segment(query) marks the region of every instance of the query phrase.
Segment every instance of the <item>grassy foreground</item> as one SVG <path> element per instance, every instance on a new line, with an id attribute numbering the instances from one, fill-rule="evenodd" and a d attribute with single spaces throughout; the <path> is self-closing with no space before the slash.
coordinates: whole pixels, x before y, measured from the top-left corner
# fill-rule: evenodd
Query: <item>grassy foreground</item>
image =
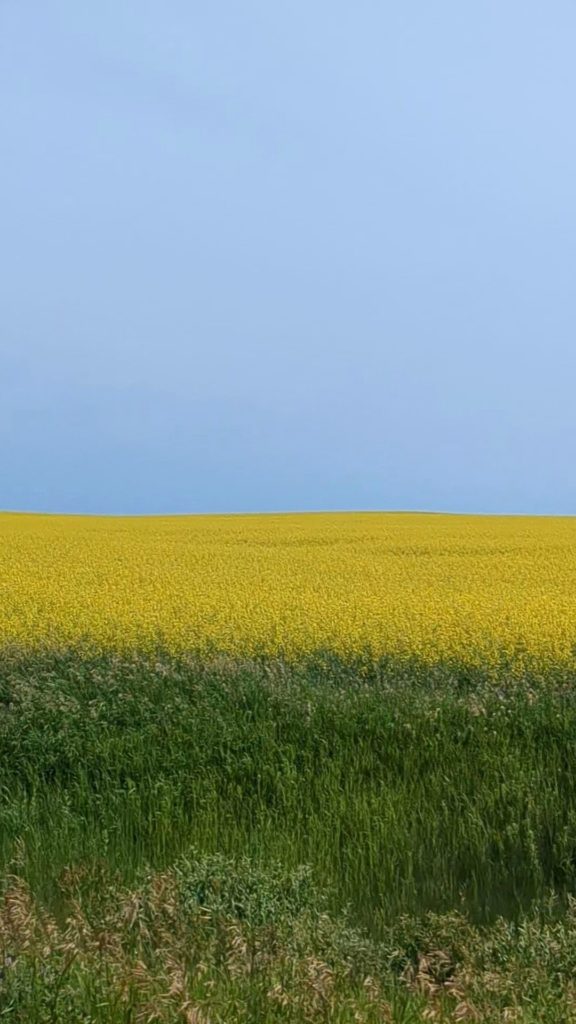
<path id="1" fill-rule="evenodd" d="M 4 881 L 0 920 L 0 1020 L 40 1022 L 204 1022 L 494 1020 L 558 1022 L 576 1019 L 576 916 L 571 897 L 576 885 L 576 701 L 572 680 L 564 673 L 513 678 L 451 664 L 425 668 L 416 662 L 346 660 L 319 655 L 291 666 L 277 660 L 200 659 L 166 654 L 85 654 L 78 651 L 24 651 L 14 648 L 0 658 L 0 856 Z"/>

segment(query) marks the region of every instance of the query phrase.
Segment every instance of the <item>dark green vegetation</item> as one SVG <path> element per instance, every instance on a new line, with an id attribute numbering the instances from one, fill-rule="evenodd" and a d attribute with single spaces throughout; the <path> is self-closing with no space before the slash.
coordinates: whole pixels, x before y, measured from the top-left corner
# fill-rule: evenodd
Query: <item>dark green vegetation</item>
<path id="1" fill-rule="evenodd" d="M 183 658 L 12 651 L 0 660 L 0 855 L 5 883 L 0 918 L 0 1019 L 31 1022 L 239 1022 L 481 1020 L 568 1021 L 576 1016 L 576 917 L 570 897 L 576 886 L 576 689 L 564 675 L 515 679 L 446 665 L 430 670 L 416 664 L 346 662 L 324 655 L 292 668 L 279 662 L 201 661 Z"/>

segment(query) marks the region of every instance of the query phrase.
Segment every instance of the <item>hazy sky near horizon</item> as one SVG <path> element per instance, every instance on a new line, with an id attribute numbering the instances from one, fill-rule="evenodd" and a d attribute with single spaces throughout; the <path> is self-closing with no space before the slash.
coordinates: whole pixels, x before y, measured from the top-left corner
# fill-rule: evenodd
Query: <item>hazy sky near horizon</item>
<path id="1" fill-rule="evenodd" d="M 576 5 L 571 1 L 356 0 L 243 0 L 98 0 L 0 0 L 0 312 L 0 508 L 71 512 L 134 513 L 380 508 L 576 514 L 576 136 L 574 132 Z"/>

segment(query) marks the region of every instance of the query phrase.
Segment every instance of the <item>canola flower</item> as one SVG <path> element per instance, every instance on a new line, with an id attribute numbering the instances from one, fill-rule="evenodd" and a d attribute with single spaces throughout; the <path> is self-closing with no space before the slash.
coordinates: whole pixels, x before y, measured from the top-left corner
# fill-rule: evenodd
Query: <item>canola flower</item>
<path id="1" fill-rule="evenodd" d="M 473 663 L 499 660 L 571 662 L 576 650 L 576 519 L 367 513 L 119 518 L 0 514 L 0 645 L 92 645 L 98 648 L 145 648 L 161 645 L 173 651 L 222 652 L 236 656 L 264 654 L 294 657 L 325 648 L 342 655 L 363 653 L 414 656 L 428 662 L 451 658 Z"/>

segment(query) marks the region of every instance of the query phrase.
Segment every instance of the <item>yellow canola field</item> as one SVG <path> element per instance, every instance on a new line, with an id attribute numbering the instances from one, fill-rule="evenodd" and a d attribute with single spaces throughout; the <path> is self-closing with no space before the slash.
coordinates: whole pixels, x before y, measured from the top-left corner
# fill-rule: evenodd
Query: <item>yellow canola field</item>
<path id="1" fill-rule="evenodd" d="M 0 646 L 89 643 L 109 647 L 168 645 L 172 650 L 221 651 L 241 656 L 262 652 L 292 656 L 324 647 L 345 654 L 365 651 L 415 655 L 430 661 L 453 656 L 472 662 L 508 656 L 562 661 L 573 659 L 576 648 L 576 518 L 480 517 L 413 514 L 335 514 L 121 518 L 0 514 Z"/>

